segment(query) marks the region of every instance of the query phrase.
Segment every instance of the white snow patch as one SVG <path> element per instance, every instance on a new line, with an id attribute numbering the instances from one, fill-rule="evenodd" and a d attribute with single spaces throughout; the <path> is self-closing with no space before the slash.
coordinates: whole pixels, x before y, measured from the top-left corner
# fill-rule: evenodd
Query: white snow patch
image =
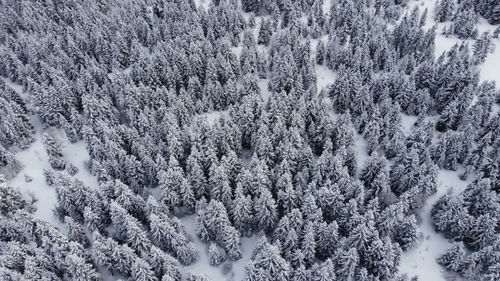
<path id="1" fill-rule="evenodd" d="M 368 150 L 368 144 L 364 137 L 360 134 L 356 134 L 355 146 L 354 150 L 356 151 L 356 161 L 358 169 L 358 175 L 364 164 L 366 160 L 369 156 L 367 152 Z"/>
<path id="2" fill-rule="evenodd" d="M 22 97 L 25 98 L 27 93 L 23 92 L 23 87 L 20 85 L 15 83 L 11 80 L 9 78 L 1 77 L 0 77 L 5 83 L 8 86 L 12 89 Z"/>
<path id="3" fill-rule="evenodd" d="M 309 39 L 310 43 L 311 57 L 311 59 L 315 58 L 316 54 L 317 44 L 318 46 L 319 41 L 324 41 L 322 42 L 326 45 L 328 41 L 328 35 L 322 35 L 324 36 L 314 39 Z"/>
<path id="4" fill-rule="evenodd" d="M 260 89 L 263 100 L 267 103 L 268 100 L 271 93 L 270 92 L 268 89 L 268 87 L 269 79 L 259 79 L 258 84 L 258 85 Z"/>
<path id="5" fill-rule="evenodd" d="M 232 48 L 232 52 L 233 52 L 239 61 L 239 58 L 240 60 L 241 54 L 243 47 L 244 46 L 240 45 L 236 47 L 234 47 Z"/>
<path id="6" fill-rule="evenodd" d="M 227 113 L 229 111 L 225 110 L 223 111 L 213 111 L 201 114 L 202 115 L 198 115 L 203 119 L 206 119 L 208 124 L 212 127 L 215 123 L 222 115 Z"/>
<path id="7" fill-rule="evenodd" d="M 79 169 L 79 172 L 73 176 L 80 180 L 86 185 L 94 189 L 98 188 L 98 184 L 97 177 L 91 174 L 88 168 L 88 163 L 90 159 L 85 143 L 81 141 L 74 143 L 70 143 L 65 137 L 64 139 L 60 138 L 59 140 L 62 141 L 62 150 L 64 157 L 67 162 L 72 164 Z"/>
<path id="8" fill-rule="evenodd" d="M 417 116 L 413 116 L 402 113 L 401 116 L 401 123 L 403 130 L 403 132 L 407 135 L 410 133 L 413 126 L 418 118 Z"/>
<path id="9" fill-rule="evenodd" d="M 15 157 L 23 166 L 22 170 L 13 178 L 8 183 L 19 190 L 25 197 L 32 197 L 37 200 L 34 205 L 37 209 L 33 217 L 46 221 L 59 228 L 64 228 L 63 224 L 56 218 L 53 211 L 54 207 L 57 202 L 55 189 L 47 185 L 45 181 L 45 177 L 43 173 L 44 169 L 50 169 L 50 165 L 48 161 L 48 157 L 42 142 L 42 135 L 41 124 L 38 117 L 30 115 L 30 122 L 35 128 L 34 141 L 28 148 L 15 154 Z M 22 97 L 26 99 L 27 95 L 23 92 L 22 87 L 8 79 L 2 77 L 2 80 Z M 32 180 L 29 182 L 25 182 L 25 176 L 29 176 Z"/>
<path id="10" fill-rule="evenodd" d="M 332 5 L 331 0 L 324 0 L 322 7 L 323 13 L 325 14 L 329 14 L 330 12 L 331 7 Z"/>
<path id="11" fill-rule="evenodd" d="M 205 11 L 208 11 L 209 5 L 211 2 L 211 0 L 194 0 L 195 5 L 198 10 L 201 7 L 205 9 Z"/>
<path id="12" fill-rule="evenodd" d="M 423 240 L 414 248 L 402 254 L 399 269 L 400 273 L 405 273 L 411 276 L 418 276 L 419 280 L 426 280 L 445 281 L 450 274 L 442 267 L 437 263 L 437 259 L 448 249 L 450 242 L 441 234 L 436 232 L 432 224 L 432 220 L 430 216 L 430 212 L 436 201 L 449 191 L 454 193 L 458 193 L 464 190 L 470 181 L 461 181 L 458 177 L 458 172 L 454 171 L 440 170 L 438 173 L 438 188 L 436 193 L 428 198 L 420 214 L 422 219 L 420 229 L 423 235 Z M 434 14 L 434 9 L 436 2 L 431 0 L 426 0 L 422 1 L 411 1 L 409 4 L 410 11 L 418 4 L 422 13 L 427 7 L 428 11 L 427 22 L 423 29 L 427 30 L 437 24 L 435 43 L 435 58 L 439 57 L 443 52 L 447 51 L 457 43 L 468 42 L 471 47 L 473 44 L 474 40 L 462 40 L 455 36 L 446 36 L 442 34 L 442 29 L 450 23 L 436 23 L 433 18 Z M 500 77 L 497 73 L 498 68 L 497 65 L 500 60 L 500 53 L 497 48 L 493 53 L 488 55 L 484 64 L 480 65 L 480 80 L 487 80 L 500 81 Z M 403 130 L 409 132 L 417 117 L 402 114 L 402 122 Z M 495 27 L 488 24 L 484 19 L 480 18 L 477 27 L 480 33 L 487 31 L 492 32 Z M 499 38 L 492 41 L 496 46 L 500 42 Z"/>
<path id="13" fill-rule="evenodd" d="M 480 81 L 496 81 L 496 88 L 498 89 L 500 85 L 499 63 L 500 61 L 500 38 L 492 38 L 492 43 L 494 44 L 494 48 L 491 53 L 487 55 L 484 63 L 479 66 L 480 72 Z M 490 32 L 491 35 L 497 26 L 489 24 L 485 19 L 481 17 L 477 26 L 477 27 L 481 35 L 484 32 Z"/>
<path id="14" fill-rule="evenodd" d="M 227 280 L 242 281 L 246 278 L 246 267 L 252 256 L 254 250 L 257 243 L 257 235 L 254 235 L 250 237 L 242 237 L 241 242 L 242 258 L 234 262 L 233 265 L 232 270 L 230 274 L 231 278 Z"/>
<path id="15" fill-rule="evenodd" d="M 443 35 L 442 32 L 445 27 L 449 26 L 450 22 L 439 23 L 435 22 L 434 17 L 434 12 L 436 1 L 430 0 L 425 0 L 421 1 L 411 1 L 408 6 L 408 14 L 414 9 L 414 7 L 418 6 L 421 14 L 427 9 L 428 12 L 427 15 L 426 23 L 423 27 L 424 30 L 428 30 L 436 24 L 435 50 L 434 51 L 435 58 L 438 58 L 442 53 L 451 49 L 455 44 L 463 42 L 472 42 L 472 40 L 463 40 L 454 35 Z"/>
<path id="16" fill-rule="evenodd" d="M 315 67 L 316 72 L 317 82 L 317 89 L 319 93 L 323 88 L 327 88 L 327 87 L 335 82 L 336 77 L 336 73 L 327 67 L 323 65 L 320 65 L 316 64 L 316 69 Z"/>

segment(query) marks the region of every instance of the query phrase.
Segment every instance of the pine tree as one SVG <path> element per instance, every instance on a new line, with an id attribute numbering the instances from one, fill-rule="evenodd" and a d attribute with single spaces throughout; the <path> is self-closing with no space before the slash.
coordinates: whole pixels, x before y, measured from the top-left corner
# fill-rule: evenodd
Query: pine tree
<path id="1" fill-rule="evenodd" d="M 258 44 L 262 44 L 267 46 L 270 42 L 272 35 L 272 23 L 271 21 L 266 19 L 262 19 L 258 34 L 258 38 L 257 42 Z"/>
<path id="2" fill-rule="evenodd" d="M 476 38 L 478 32 L 475 26 L 477 20 L 477 16 L 473 9 L 465 9 L 460 11 L 454 16 L 452 27 L 454 35 L 455 33 L 460 39 Z"/>
<path id="3" fill-rule="evenodd" d="M 311 280 L 310 271 L 306 269 L 304 265 L 300 265 L 302 266 L 296 266 L 294 272 L 293 271 L 293 276 L 291 280 L 296 281 L 306 281 Z"/>
<path id="4" fill-rule="evenodd" d="M 485 60 L 487 55 L 491 50 L 492 49 L 491 42 L 491 37 L 489 33 L 485 32 L 476 40 L 473 46 L 473 54 L 475 58 L 475 63 L 478 64 L 484 63 Z"/>
<path id="5" fill-rule="evenodd" d="M 298 195 L 296 191 L 293 186 L 291 175 L 288 173 L 286 173 L 281 175 L 276 184 L 276 188 L 278 191 L 278 202 L 280 207 L 286 213 L 290 212 L 294 208 L 298 207 L 299 201 Z"/>
<path id="6" fill-rule="evenodd" d="M 302 263 L 304 258 L 303 253 L 299 249 L 299 239 L 297 234 L 294 229 L 290 229 L 289 231 L 285 233 L 286 237 L 283 239 L 281 244 L 282 246 L 282 250 L 286 259 L 297 259 L 293 262 Z M 302 255 L 301 257 L 297 256 L 296 257 L 298 249 Z M 300 257 L 300 261 L 298 260 Z"/>
<path id="7" fill-rule="evenodd" d="M 355 248 L 351 248 L 347 250 L 342 250 L 339 254 L 337 262 L 338 265 L 337 270 L 337 275 L 344 280 L 354 280 L 355 276 L 355 270 L 359 263 L 359 257 L 358 253 Z"/>
<path id="8" fill-rule="evenodd" d="M 66 166 L 66 162 L 64 159 L 61 148 L 60 144 L 57 142 L 55 138 L 45 133 L 43 142 L 49 158 L 49 162 L 52 168 L 59 170 L 63 170 Z"/>
<path id="9" fill-rule="evenodd" d="M 174 258 L 160 249 L 154 246 L 152 246 L 149 254 L 147 258 L 148 263 L 150 264 L 152 268 L 155 272 L 156 276 L 168 276 L 175 279 L 175 280 L 179 280 L 181 276 L 180 271 L 180 265 L 178 261 Z"/>
<path id="10" fill-rule="evenodd" d="M 74 221 L 71 217 L 66 216 L 65 219 L 65 223 L 67 224 L 68 230 L 68 239 L 77 242 L 81 244 L 85 247 L 89 247 L 90 243 L 84 231 L 83 227 L 79 223 Z"/>
<path id="11" fill-rule="evenodd" d="M 215 243 L 211 243 L 209 247 L 208 253 L 209 257 L 209 261 L 210 265 L 215 266 L 222 264 L 225 260 L 226 259 L 226 255 L 225 251 L 216 244 Z"/>
<path id="12" fill-rule="evenodd" d="M 267 230 L 271 230 L 277 222 L 277 206 L 275 201 L 271 193 L 268 189 L 261 189 L 260 196 L 256 199 L 254 203 L 254 207 L 255 217 L 258 218 L 258 224 L 260 229 Z"/>
<path id="13" fill-rule="evenodd" d="M 219 166 L 211 168 L 211 171 L 209 181 L 211 198 L 217 200 L 221 202 L 226 206 L 230 206 L 232 199 L 232 190 L 229 181 L 228 177 L 228 173 L 224 165 L 219 165 Z"/>
<path id="14" fill-rule="evenodd" d="M 66 256 L 65 262 L 66 262 L 73 280 L 78 281 L 98 281 L 102 280 L 100 276 L 90 263 L 86 262 L 84 258 L 71 253 L 70 255 Z"/>
<path id="15" fill-rule="evenodd" d="M 134 278 L 134 280 L 141 281 L 156 281 L 157 279 L 151 267 L 147 262 L 142 259 L 138 258 L 140 259 L 136 259 L 131 269 L 132 274 L 132 278 Z"/>
<path id="16" fill-rule="evenodd" d="M 232 226 L 226 225 L 223 229 L 221 242 L 226 250 L 229 258 L 234 261 L 240 259 L 242 254 L 241 255 L 240 238 L 240 233 Z"/>
<path id="17" fill-rule="evenodd" d="M 316 254 L 316 245 L 315 230 L 314 226 L 312 222 L 310 222 L 306 224 L 302 241 L 302 247 L 301 247 L 303 254 L 304 252 L 305 261 L 307 265 L 311 265 L 313 262 L 315 258 Z"/>
<path id="18" fill-rule="evenodd" d="M 441 0 L 436 5 L 434 19 L 439 22 L 444 22 L 449 20 L 452 18 L 454 11 L 454 1 L 452 0 Z"/>
<path id="19" fill-rule="evenodd" d="M 233 204 L 230 212 L 233 223 L 236 228 L 240 233 L 244 234 L 248 234 L 253 229 L 252 224 L 253 220 L 253 216 L 252 201 L 250 195 L 245 195 L 242 188 L 240 183 L 238 183 L 236 188 L 235 195 L 235 199 L 233 200 Z"/>
<path id="20" fill-rule="evenodd" d="M 447 269 L 451 271 L 461 273 L 465 271 L 466 263 L 466 253 L 463 244 L 459 242 L 455 242 L 447 249 L 445 254 L 438 259 L 438 263 L 442 265 Z"/>
<path id="21" fill-rule="evenodd" d="M 334 253 L 334 251 L 337 247 L 337 242 L 339 241 L 338 224 L 334 221 L 328 224 L 325 222 L 321 223 L 318 227 L 317 236 L 317 253 L 319 257 L 326 258 L 331 257 Z"/>
<path id="22" fill-rule="evenodd" d="M 0 175 L 0 208 L 1 214 L 6 216 L 11 213 L 15 213 L 18 210 L 26 208 L 27 203 L 24 199 L 19 191 L 7 184 L 3 175 Z"/>
<path id="23" fill-rule="evenodd" d="M 174 156 L 170 157 L 167 171 L 160 171 L 158 180 L 160 187 L 162 191 L 162 199 L 165 204 L 171 208 L 176 207 L 180 202 L 179 188 L 181 185 L 184 178 L 184 174 L 177 160 Z"/>
<path id="24" fill-rule="evenodd" d="M 194 211 L 196 202 L 194 193 L 192 187 L 188 181 L 187 179 L 183 179 L 180 187 L 179 188 L 179 194 L 181 201 L 180 207 L 184 209 L 184 212 L 188 214 L 192 214 Z"/>
<path id="25" fill-rule="evenodd" d="M 252 12 L 258 14 L 260 11 L 261 6 L 263 1 L 259 0 L 246 0 L 242 1 L 242 7 L 245 12 Z"/>
<path id="26" fill-rule="evenodd" d="M 336 280 L 335 267 L 331 259 L 328 259 L 322 263 L 318 266 L 312 269 L 312 276 L 311 280 L 317 281 Z"/>
<path id="27" fill-rule="evenodd" d="M 246 268 L 246 281 L 272 280 L 281 281 L 289 280 L 291 273 L 290 265 L 280 256 L 279 249 L 274 245 L 269 244 L 266 240 L 259 244 L 254 251 L 253 258 L 249 262 Z"/>

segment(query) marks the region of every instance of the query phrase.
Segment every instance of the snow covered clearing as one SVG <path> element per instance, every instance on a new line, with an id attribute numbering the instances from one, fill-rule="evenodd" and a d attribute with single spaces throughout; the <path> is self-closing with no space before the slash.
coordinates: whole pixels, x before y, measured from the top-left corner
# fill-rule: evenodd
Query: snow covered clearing
<path id="1" fill-rule="evenodd" d="M 265 103 L 266 102 L 267 102 L 269 98 L 270 94 L 270 92 L 268 88 L 269 79 L 259 79 L 258 84 L 259 87 L 261 92 L 262 97 Z"/>
<path id="2" fill-rule="evenodd" d="M 335 72 L 325 66 L 316 64 L 316 68 L 317 84 L 317 88 L 318 92 L 327 87 L 335 82 L 336 76 Z"/>
<path id="3" fill-rule="evenodd" d="M 202 114 L 199 117 L 206 120 L 209 125 L 212 126 L 213 126 L 218 119 L 224 114 L 226 114 L 229 112 L 226 110 L 224 111 L 213 111 Z"/>
<path id="4" fill-rule="evenodd" d="M 323 13 L 325 14 L 329 14 L 330 12 L 331 7 L 332 3 L 331 4 L 332 0 L 324 0 L 322 8 L 323 9 Z"/>
<path id="5" fill-rule="evenodd" d="M 195 6 L 198 8 L 202 7 L 206 11 L 208 11 L 209 5 L 211 2 L 211 0 L 194 0 Z"/>
<path id="6" fill-rule="evenodd" d="M 412 128 L 416 121 L 418 117 L 416 116 L 411 116 L 404 113 L 402 113 L 401 116 L 401 123 L 403 131 L 407 136 L 411 131 Z"/>

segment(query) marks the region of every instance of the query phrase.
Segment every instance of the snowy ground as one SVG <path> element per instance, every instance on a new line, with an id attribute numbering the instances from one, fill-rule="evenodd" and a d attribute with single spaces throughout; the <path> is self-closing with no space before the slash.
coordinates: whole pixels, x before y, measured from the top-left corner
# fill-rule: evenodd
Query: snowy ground
<path id="1" fill-rule="evenodd" d="M 194 0 L 195 6 L 198 8 L 200 8 L 200 6 L 206 10 L 204 11 L 208 11 L 209 3 L 210 5 L 211 0 Z"/>
<path id="2" fill-rule="evenodd" d="M 207 123 L 211 126 L 213 126 L 218 119 L 224 114 L 226 114 L 229 112 L 226 110 L 222 111 L 213 111 L 201 114 L 202 115 L 198 115 L 203 119 L 206 119 Z"/>
<path id="3" fill-rule="evenodd" d="M 258 84 L 259 88 L 261 92 L 262 97 L 265 103 L 266 102 L 267 102 L 269 98 L 270 94 L 268 87 L 269 79 L 259 79 Z"/>
<path id="4" fill-rule="evenodd" d="M 457 43 L 468 42 L 471 49 L 475 40 L 463 40 L 453 35 L 446 36 L 442 34 L 443 28 L 449 26 L 450 22 L 440 23 L 436 23 L 433 18 L 434 14 L 434 8 L 437 1 L 431 0 L 423 0 L 419 1 L 415 0 L 411 0 L 408 5 L 410 11 L 417 5 L 422 13 L 426 8 L 428 11 L 427 20 L 424 29 L 427 30 L 435 25 L 437 26 L 435 44 L 435 58 L 439 57 L 442 53 L 448 50 Z M 490 80 L 497 81 L 497 86 L 500 82 L 500 75 L 498 75 L 496 64 L 500 61 L 500 53 L 496 50 L 491 54 L 489 54 L 484 64 L 480 66 L 481 74 L 481 80 Z M 489 24 L 486 19 L 479 17 L 478 23 L 476 25 L 480 35 L 484 32 L 490 32 L 491 35 L 496 27 L 496 26 Z M 499 49 L 500 39 L 499 38 L 491 40 Z"/>
<path id="5" fill-rule="evenodd" d="M 336 74 L 332 70 L 325 66 L 321 65 L 316 65 L 315 71 L 316 69 L 317 83 L 317 88 L 319 93 L 323 88 L 327 89 L 328 86 L 334 83 L 336 78 Z"/>
<path id="6" fill-rule="evenodd" d="M 322 9 L 324 14 L 329 14 L 330 12 L 331 7 L 332 3 L 330 2 L 333 0 L 324 0 L 323 3 Z"/>

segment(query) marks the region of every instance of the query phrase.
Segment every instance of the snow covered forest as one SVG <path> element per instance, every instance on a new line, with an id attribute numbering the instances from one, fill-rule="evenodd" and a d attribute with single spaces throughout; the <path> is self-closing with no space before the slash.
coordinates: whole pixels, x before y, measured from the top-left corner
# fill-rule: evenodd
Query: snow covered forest
<path id="1" fill-rule="evenodd" d="M 115 281 L 367 281 L 500 280 L 500 0 L 0 0 L 0 281 L 34 280 Z"/>

